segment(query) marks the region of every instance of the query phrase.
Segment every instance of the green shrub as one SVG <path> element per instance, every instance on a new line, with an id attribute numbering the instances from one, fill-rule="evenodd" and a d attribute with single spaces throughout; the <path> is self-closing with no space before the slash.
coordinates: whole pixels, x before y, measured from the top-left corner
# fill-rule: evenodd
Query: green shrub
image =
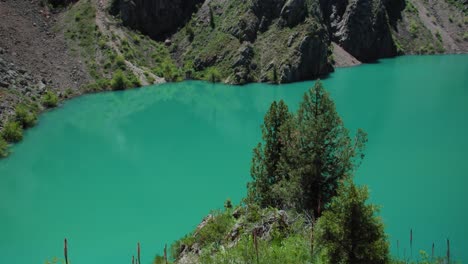
<path id="1" fill-rule="evenodd" d="M 193 27 L 191 23 L 189 22 L 186 27 L 185 29 L 186 35 L 187 35 L 190 42 L 192 42 L 194 39 L 195 35 Z"/>
<path id="2" fill-rule="evenodd" d="M 406 1 L 406 6 L 405 10 L 409 12 L 410 13 L 417 14 L 419 12 L 417 8 L 409 1 Z"/>
<path id="3" fill-rule="evenodd" d="M 161 76 L 162 77 L 168 81 L 180 81 L 182 78 L 181 74 L 179 70 L 175 64 L 174 65 L 173 61 L 168 58 L 166 58 L 160 62 L 158 66 L 153 69 L 153 71 L 157 76 Z"/>
<path id="4" fill-rule="evenodd" d="M 132 73 L 131 72 L 127 78 L 130 84 L 127 88 L 138 87 L 142 86 L 140 80 L 137 76 Z"/>
<path id="5" fill-rule="evenodd" d="M 125 58 L 124 57 L 119 55 L 119 56 L 116 57 L 116 62 L 115 62 L 117 67 L 123 70 L 125 70 L 126 66 L 125 62 Z"/>
<path id="6" fill-rule="evenodd" d="M 22 105 L 18 105 L 15 110 L 15 121 L 19 123 L 20 123 L 23 128 L 28 128 L 34 126 L 37 120 L 37 116 L 34 112 L 30 112 L 26 107 Z"/>
<path id="7" fill-rule="evenodd" d="M 107 79 L 103 78 L 101 78 L 97 80 L 95 81 L 97 82 L 88 84 L 83 88 L 87 91 L 90 92 L 97 92 L 101 91 L 106 90 L 111 86 L 111 81 Z"/>
<path id="8" fill-rule="evenodd" d="M 433 54 L 435 53 L 435 49 L 433 44 L 432 43 L 424 46 L 422 46 L 420 47 L 418 53 L 421 54 Z"/>
<path id="9" fill-rule="evenodd" d="M 106 49 L 107 47 L 107 43 L 105 39 L 100 39 L 98 43 L 98 44 L 101 50 L 102 49 Z"/>
<path id="10" fill-rule="evenodd" d="M 417 37 L 419 29 L 419 27 L 417 23 L 413 20 L 410 23 L 409 27 L 409 31 L 413 37 Z"/>
<path id="11" fill-rule="evenodd" d="M 74 93 L 73 89 L 69 88 L 68 87 L 65 91 L 65 97 L 68 98 L 72 97 Z"/>
<path id="12" fill-rule="evenodd" d="M 230 213 L 227 211 L 223 213 L 217 212 L 213 214 L 213 218 L 201 229 L 199 231 L 195 236 L 198 243 L 202 246 L 207 245 L 211 243 L 221 243 L 221 242 L 227 234 L 229 230 L 230 230 L 234 223 L 234 219 Z"/>
<path id="13" fill-rule="evenodd" d="M 47 91 L 45 95 L 42 98 L 42 103 L 45 107 L 50 108 L 56 107 L 58 104 L 58 99 L 57 95 L 53 92 L 51 91 Z"/>
<path id="14" fill-rule="evenodd" d="M 385 264 L 389 262 L 389 247 L 384 230 L 384 226 L 381 220 L 375 213 L 379 211 L 376 206 L 367 203 L 368 197 L 368 190 L 364 187 L 359 187 L 350 181 L 341 184 L 338 190 L 338 194 L 332 201 L 327 209 L 319 219 L 314 229 L 314 233 L 315 241 L 314 246 L 316 255 L 324 264 L 343 263 L 355 264 L 364 263 Z"/>
<path id="15" fill-rule="evenodd" d="M 111 85 L 112 89 L 117 90 L 123 90 L 131 87 L 132 85 L 132 84 L 123 73 L 121 70 L 119 70 L 115 72 L 115 73 L 112 80 L 111 81 Z"/>
<path id="16" fill-rule="evenodd" d="M 132 38 L 133 42 L 138 45 L 141 41 L 140 37 L 138 35 L 134 35 Z"/>
<path id="17" fill-rule="evenodd" d="M 214 67 L 212 67 L 207 69 L 206 77 L 206 81 L 207 80 L 213 83 L 221 81 L 221 75 L 218 69 Z"/>
<path id="18" fill-rule="evenodd" d="M 8 156 L 9 153 L 8 148 L 8 144 L 2 136 L 0 136 L 0 158 L 2 158 Z"/>
<path id="19" fill-rule="evenodd" d="M 5 125 L 1 136 L 8 142 L 13 143 L 15 143 L 21 141 L 23 137 L 23 130 L 21 124 L 15 121 L 8 121 Z"/>
<path id="20" fill-rule="evenodd" d="M 440 42 L 444 41 L 442 39 L 442 37 L 440 33 L 441 32 L 436 32 L 435 35 L 436 37 L 439 41 Z"/>

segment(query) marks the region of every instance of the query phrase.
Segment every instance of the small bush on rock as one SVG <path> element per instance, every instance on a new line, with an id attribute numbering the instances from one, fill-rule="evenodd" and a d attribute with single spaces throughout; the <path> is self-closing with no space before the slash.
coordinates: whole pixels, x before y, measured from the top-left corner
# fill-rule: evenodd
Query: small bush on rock
<path id="1" fill-rule="evenodd" d="M 7 142 L 14 143 L 21 141 L 23 137 L 23 131 L 22 127 L 19 122 L 12 121 L 8 121 L 5 126 L 3 130 L 2 135 L 3 139 L 7 141 Z"/>
<path id="2" fill-rule="evenodd" d="M 45 107 L 50 108 L 56 107 L 58 104 L 58 99 L 57 95 L 53 92 L 52 91 L 48 91 L 42 98 L 42 103 Z"/>
<path id="3" fill-rule="evenodd" d="M 34 112 L 30 112 L 25 106 L 21 105 L 20 105 L 16 107 L 15 112 L 15 121 L 21 124 L 23 128 L 28 128 L 34 126 L 37 120 L 37 116 Z"/>

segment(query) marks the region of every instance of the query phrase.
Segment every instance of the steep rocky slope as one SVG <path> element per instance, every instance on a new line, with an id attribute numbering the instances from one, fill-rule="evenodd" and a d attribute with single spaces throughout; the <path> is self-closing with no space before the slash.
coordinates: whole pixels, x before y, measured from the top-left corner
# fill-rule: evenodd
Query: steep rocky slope
<path id="1" fill-rule="evenodd" d="M 180 10 L 180 3 L 176 1 L 169 5 L 164 1 L 141 0 L 132 2 L 117 0 L 123 23 L 143 32 L 148 32 L 147 28 L 152 27 L 151 37 L 158 39 L 169 38 L 168 32 L 175 30 L 176 26 L 182 26 L 166 43 L 172 43 L 171 51 L 179 66 L 190 72 L 191 77 L 206 79 L 220 79 L 225 82 L 239 84 L 258 81 L 282 83 L 314 78 L 332 72 L 334 65 L 345 66 L 374 61 L 380 58 L 391 57 L 401 54 L 428 53 L 448 53 L 468 51 L 466 37 L 466 0 L 449 0 L 445 1 L 425 0 L 236 0 L 221 0 L 190 1 L 189 8 L 194 14 Z M 177 17 L 181 23 L 177 25 L 165 17 Z M 162 30 L 167 20 L 171 30 Z M 164 16 L 158 15 L 161 10 L 165 11 Z"/>
<path id="2" fill-rule="evenodd" d="M 435 0 L 407 0 L 405 8 L 401 14 L 401 19 L 397 20 L 395 27 L 392 31 L 394 35 L 395 42 L 400 50 L 401 54 L 422 54 L 445 53 L 464 53 L 468 52 L 468 1 L 462 0 L 449 0 L 445 1 Z"/>
<path id="3" fill-rule="evenodd" d="M 255 81 L 284 83 L 314 78 L 333 71 L 333 49 L 332 40 L 354 57 L 362 61 L 371 61 L 378 58 L 394 56 L 398 53 L 393 41 L 386 6 L 380 1 L 361 0 L 357 1 L 276 0 L 262 1 L 258 0 L 248 1 L 235 0 L 228 2 L 220 0 L 210 0 L 205 2 L 185 28 L 173 37 L 173 52 L 179 63 L 184 65 L 193 63 L 196 71 L 203 71 L 212 67 L 216 67 L 227 83 L 243 83 Z"/>

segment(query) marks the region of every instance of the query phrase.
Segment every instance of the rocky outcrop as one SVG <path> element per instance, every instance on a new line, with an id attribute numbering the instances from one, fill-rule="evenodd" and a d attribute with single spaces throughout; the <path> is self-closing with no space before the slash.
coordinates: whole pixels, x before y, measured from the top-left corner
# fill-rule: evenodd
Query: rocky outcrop
<path id="1" fill-rule="evenodd" d="M 397 51 L 392 38 L 391 30 L 387 12 L 387 7 L 391 8 L 392 12 L 392 17 L 397 17 L 399 5 L 396 0 L 367 0 L 334 0 L 332 1 L 322 1 L 322 8 L 329 27 L 331 38 L 353 56 L 364 62 L 368 62 L 373 61 L 379 58 L 388 57 L 397 55 Z"/>
<path id="2" fill-rule="evenodd" d="M 317 62 L 326 61 L 326 46 L 323 46 L 321 42 L 315 40 L 310 37 L 306 36 L 302 40 L 299 47 L 299 51 L 298 55 L 300 55 L 295 58 L 295 62 L 290 64 L 283 64 L 280 71 L 280 82 L 284 83 L 291 82 L 291 80 L 304 80 L 310 78 L 315 78 L 332 71 L 331 65 L 324 63 L 312 63 Z M 311 75 L 312 72 L 316 75 Z"/>
<path id="3" fill-rule="evenodd" d="M 255 41 L 257 37 L 257 33 L 260 28 L 261 22 L 259 18 L 252 12 L 249 12 L 245 14 L 239 19 L 239 22 L 228 29 L 230 33 L 241 41 L 246 41 L 253 42 Z M 262 25 L 265 26 L 267 25 Z"/>
<path id="4" fill-rule="evenodd" d="M 354 64 L 362 62 L 371 62 L 381 58 L 392 57 L 404 52 L 403 47 L 408 50 L 407 46 L 424 47 L 417 39 L 404 38 L 409 19 L 404 19 L 406 0 L 214 0 L 154 0 L 116 0 L 116 10 L 122 17 L 124 23 L 145 33 L 156 39 L 171 38 L 173 56 L 180 66 L 193 65 L 197 76 L 206 77 L 206 70 L 214 67 L 219 71 L 224 82 L 239 84 L 258 81 L 263 82 L 285 83 L 315 78 L 333 71 L 333 46 L 339 47 L 341 56 L 336 58 L 346 58 Z M 460 36 L 465 32 L 463 24 L 457 23 L 461 29 L 454 29 L 451 38 L 459 40 L 457 46 L 463 46 Z M 445 26 L 432 30 L 433 35 L 456 24 L 446 22 Z M 189 19 L 191 27 L 187 30 L 182 28 Z M 443 13 L 436 22 L 443 24 L 443 18 Z M 210 24 L 211 16 L 215 17 L 215 24 Z M 352 65 L 338 62 L 334 65 Z M 189 30 L 191 35 L 187 37 Z M 448 9 L 441 7 L 437 9 Z"/>
<path id="5" fill-rule="evenodd" d="M 282 21 L 286 26 L 291 27 L 292 27 L 298 24 L 304 20 L 307 14 L 305 6 L 305 0 L 288 0 L 281 10 L 281 14 L 280 14 Z"/>
<path id="6" fill-rule="evenodd" d="M 390 22 L 396 19 L 404 6 L 404 0 L 253 0 L 249 1 L 233 0 L 228 3 L 224 0 L 159 0 L 155 1 L 145 0 L 116 0 L 113 8 L 115 13 L 120 13 L 124 24 L 137 29 L 156 39 L 162 39 L 173 33 L 193 17 L 191 24 L 196 33 L 190 39 L 189 43 L 185 42 L 184 34 L 185 30 L 180 30 L 172 37 L 176 48 L 174 55 L 181 66 L 192 60 L 196 71 L 201 71 L 214 66 L 223 69 L 223 80 L 230 83 L 241 84 L 254 81 L 261 81 L 286 83 L 314 78 L 333 71 L 329 58 L 332 40 L 358 60 L 365 62 L 396 55 L 397 51 L 392 38 Z M 213 50 L 203 50 L 208 46 L 218 47 L 220 38 L 224 40 L 230 37 L 224 35 L 229 34 L 234 39 Z M 216 26 L 208 25 L 214 10 Z M 197 11 L 197 4 L 203 4 Z"/>
<path id="7" fill-rule="evenodd" d="M 234 71 L 234 78 L 233 82 L 235 83 L 242 84 L 254 81 L 252 73 L 256 69 L 257 65 L 253 62 L 254 54 L 254 49 L 251 43 L 245 43 L 239 48 L 238 53 L 239 54 L 233 65 Z"/>
<path id="8" fill-rule="evenodd" d="M 193 63 L 195 71 L 201 72 L 213 67 L 219 69 L 223 82 L 235 84 L 243 84 L 251 82 L 260 82 L 285 83 L 310 79 L 329 73 L 333 69 L 327 57 L 330 43 L 327 28 L 322 26 L 321 17 L 317 17 L 315 9 L 308 4 L 311 1 L 299 0 L 254 0 L 250 1 L 232 0 L 228 4 L 223 0 L 211 0 L 205 2 L 201 8 L 194 14 L 193 19 L 190 23 L 196 32 L 193 39 L 186 38 L 186 30 L 181 30 L 172 37 L 174 44 L 174 57 L 183 65 Z M 210 20 L 209 11 L 210 7 L 215 11 L 216 25 L 213 29 L 205 22 Z"/>
<path id="9" fill-rule="evenodd" d="M 190 19 L 198 4 L 203 3 L 203 0 L 115 0 L 111 8 L 111 12 L 115 15 L 120 15 L 124 25 L 128 26 L 150 36 L 155 39 L 162 39 L 175 32 L 178 28 L 182 26 Z"/>

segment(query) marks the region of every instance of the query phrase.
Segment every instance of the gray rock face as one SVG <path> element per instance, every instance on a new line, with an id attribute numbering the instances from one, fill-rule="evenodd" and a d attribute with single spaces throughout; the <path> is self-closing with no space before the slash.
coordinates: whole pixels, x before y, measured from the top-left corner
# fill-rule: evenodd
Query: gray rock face
<path id="1" fill-rule="evenodd" d="M 124 25 L 128 26 L 150 36 L 155 39 L 163 39 L 167 36 L 173 33 L 180 27 L 184 25 L 190 18 L 192 14 L 196 9 L 197 4 L 203 3 L 203 0 L 116 0 L 111 8 L 111 12 L 116 15 L 120 13 Z"/>
<path id="2" fill-rule="evenodd" d="M 246 14 L 240 19 L 239 23 L 234 26 L 234 27 L 229 29 L 228 32 L 242 41 L 254 42 L 257 36 L 257 33 L 259 29 L 260 23 L 260 22 L 257 16 L 256 17 L 252 12 Z"/>
<path id="3" fill-rule="evenodd" d="M 283 83 L 311 79 L 333 71 L 329 57 L 331 42 L 336 42 L 346 51 L 363 62 L 373 61 L 379 58 L 395 56 L 397 53 L 391 33 L 391 24 L 404 7 L 405 0 L 235 0 L 116 0 L 112 10 L 116 14 L 120 14 L 125 25 L 137 29 L 155 39 L 163 40 L 180 28 L 195 14 L 197 31 L 206 33 L 197 36 L 195 45 L 191 41 L 181 46 L 184 50 L 174 52 L 177 61 L 183 62 L 189 50 L 196 71 L 201 71 L 209 67 L 219 66 L 223 69 L 229 69 L 224 77 L 227 82 L 239 84 L 255 81 L 278 82 Z M 208 6 L 212 6 L 217 18 L 215 28 L 209 30 L 231 35 L 233 44 L 208 52 L 203 56 L 197 53 L 206 44 L 216 44 L 207 30 L 210 19 Z M 178 49 L 180 43 L 174 43 L 174 48 Z M 204 3 L 198 11 L 196 5 Z M 191 45 L 193 49 L 186 49 Z M 229 7 L 235 4 L 236 8 Z"/>
<path id="4" fill-rule="evenodd" d="M 232 67 L 234 68 L 234 78 L 233 82 L 239 84 L 243 84 L 254 81 L 251 75 L 252 70 L 255 70 L 256 66 L 252 61 L 255 54 L 254 49 L 251 43 L 246 42 L 239 48 L 238 52 L 239 54 L 237 58 Z"/>
<path id="5" fill-rule="evenodd" d="M 259 30 L 261 32 L 265 32 L 271 24 L 273 19 L 279 17 L 282 9 L 286 1 L 287 0 L 252 0 L 252 12 L 260 19 Z"/>
<path id="6" fill-rule="evenodd" d="M 345 49 L 348 52 L 363 62 L 367 62 L 375 60 L 379 58 L 395 56 L 397 53 L 391 34 L 386 7 L 382 0 L 335 0 L 331 1 L 322 1 L 322 7 L 329 23 L 332 39 Z"/>
<path id="7" fill-rule="evenodd" d="M 280 82 L 284 83 L 315 78 L 333 71 L 333 69 L 331 65 L 327 63 L 328 41 L 325 30 L 319 30 L 313 35 L 307 35 L 302 38 L 292 55 L 290 63 L 283 64 L 280 69 Z"/>
<path id="8" fill-rule="evenodd" d="M 281 10 L 281 14 L 280 15 L 286 26 L 291 27 L 292 27 L 298 24 L 303 21 L 304 21 L 306 15 L 305 0 L 288 0 Z"/>

